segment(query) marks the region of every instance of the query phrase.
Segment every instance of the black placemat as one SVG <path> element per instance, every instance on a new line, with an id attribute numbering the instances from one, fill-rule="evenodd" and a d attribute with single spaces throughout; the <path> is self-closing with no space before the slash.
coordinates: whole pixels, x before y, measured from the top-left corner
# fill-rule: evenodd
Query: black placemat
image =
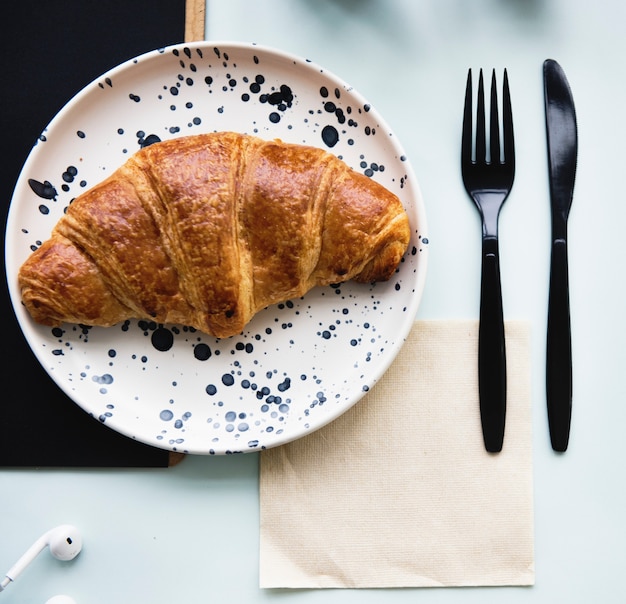
<path id="1" fill-rule="evenodd" d="M 99 0 L 93 3 L 83 0 L 14 0 L 3 5 L 0 29 L 0 62 L 2 85 L 0 96 L 0 112 L 3 153 L 0 183 L 0 197 L 3 215 L 2 232 L 2 255 L 4 268 L 4 238 L 7 213 L 13 190 L 22 166 L 39 134 L 70 98 L 102 73 L 131 58 L 154 49 L 183 41 L 185 29 L 185 0 Z M 38 363 L 26 342 L 16 321 L 8 294 L 5 273 L 0 294 L 0 313 L 2 329 L 2 393 L 0 407 L 0 466 L 9 467 L 165 467 L 172 464 L 172 456 L 166 451 L 144 445 L 115 432 L 91 417 L 65 396 Z"/>

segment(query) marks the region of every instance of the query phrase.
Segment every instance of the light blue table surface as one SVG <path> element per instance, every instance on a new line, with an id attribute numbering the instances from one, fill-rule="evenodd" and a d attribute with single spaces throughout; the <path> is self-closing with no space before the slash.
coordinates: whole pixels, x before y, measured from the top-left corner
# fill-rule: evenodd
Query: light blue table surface
<path id="1" fill-rule="evenodd" d="M 532 378 L 536 585 L 528 588 L 444 588 L 377 590 L 261 590 L 258 586 L 259 542 L 258 455 L 188 458 L 174 468 L 158 470 L 0 470 L 0 571 L 5 571 L 39 535 L 58 523 L 71 522 L 81 527 L 86 546 L 73 563 L 60 563 L 44 552 L 0 597 L 2 603 L 42 603 L 59 592 L 73 596 L 78 603 L 139 603 L 278 602 L 282 604 L 379 602 L 466 603 L 626 603 L 626 382 L 623 369 L 625 329 L 624 310 L 626 195 L 623 187 L 626 156 L 626 3 L 617 0 L 210 0 L 207 9 L 207 39 L 255 42 L 311 59 L 352 84 L 383 115 L 404 146 L 418 178 L 428 213 L 430 246 L 429 271 L 418 319 L 476 318 L 478 314 L 480 270 L 480 228 L 478 216 L 463 188 L 459 167 L 460 126 L 467 68 L 508 69 L 514 108 L 517 160 L 516 181 L 499 221 L 505 318 L 530 320 L 532 327 Z M 570 448 L 564 456 L 553 453 L 548 439 L 544 386 L 550 223 L 543 98 L 542 65 L 545 58 L 555 58 L 565 69 L 574 93 L 579 125 L 579 160 L 574 202 L 570 218 L 570 277 L 573 330 L 574 408 Z"/>

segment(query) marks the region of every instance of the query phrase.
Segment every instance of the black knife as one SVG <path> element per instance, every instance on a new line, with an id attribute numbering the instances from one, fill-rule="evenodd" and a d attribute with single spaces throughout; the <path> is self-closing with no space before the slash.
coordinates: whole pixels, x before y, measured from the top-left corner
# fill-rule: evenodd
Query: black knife
<path id="1" fill-rule="evenodd" d="M 574 104 L 569 84 L 561 67 L 555 60 L 549 59 L 543 63 L 545 104 L 549 173 L 552 223 L 552 240 L 547 332 L 546 388 L 548 417 L 551 443 L 555 451 L 564 452 L 568 448 L 572 409 L 572 353 L 569 299 L 567 237 L 567 222 L 573 196 L 577 159 L 577 124 Z"/>

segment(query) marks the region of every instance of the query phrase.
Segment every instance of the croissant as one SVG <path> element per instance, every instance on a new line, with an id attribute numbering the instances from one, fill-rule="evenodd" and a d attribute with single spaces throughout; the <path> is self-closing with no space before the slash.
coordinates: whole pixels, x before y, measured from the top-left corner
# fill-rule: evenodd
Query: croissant
<path id="1" fill-rule="evenodd" d="M 222 339 L 240 333 L 256 312 L 272 304 L 303 296 L 311 287 L 348 281 L 370 282 L 390 279 L 407 248 L 410 236 L 409 220 L 400 200 L 377 182 L 350 169 L 342 160 L 318 148 L 261 139 L 228 131 L 179 138 L 152 144 L 135 153 L 107 179 L 74 199 L 50 236 L 20 267 L 18 277 L 23 303 L 36 323 L 55 327 L 64 322 L 107 327 L 131 318 L 186 325 Z"/>

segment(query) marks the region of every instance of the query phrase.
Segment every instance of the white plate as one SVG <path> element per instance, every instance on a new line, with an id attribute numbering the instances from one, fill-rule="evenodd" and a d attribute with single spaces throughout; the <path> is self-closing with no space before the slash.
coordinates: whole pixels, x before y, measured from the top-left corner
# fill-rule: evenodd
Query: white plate
<path id="1" fill-rule="evenodd" d="M 144 54 L 109 71 L 84 89 L 65 106 L 44 131 L 24 165 L 10 207 L 6 237 L 7 273 L 10 293 L 21 328 L 40 363 L 70 398 L 107 426 L 133 438 L 161 448 L 197 454 L 220 454 L 255 451 L 292 441 L 330 422 L 356 403 L 387 369 L 402 345 L 414 321 L 425 281 L 427 253 L 426 220 L 418 184 L 399 142 L 383 120 L 352 87 L 314 63 L 265 47 L 231 42 L 199 43 L 173 46 Z M 366 172 L 398 195 L 405 205 L 412 225 L 412 242 L 399 270 L 389 282 L 369 286 L 349 283 L 336 287 L 316 288 L 303 298 L 267 308 L 258 314 L 241 335 L 221 341 L 179 326 L 161 326 L 136 321 L 106 329 L 67 325 L 55 330 L 36 325 L 20 303 L 16 272 L 31 251 L 46 239 L 71 199 L 109 175 L 146 141 L 219 130 L 231 130 L 289 142 L 311 144 L 333 152 L 358 171 Z"/>

